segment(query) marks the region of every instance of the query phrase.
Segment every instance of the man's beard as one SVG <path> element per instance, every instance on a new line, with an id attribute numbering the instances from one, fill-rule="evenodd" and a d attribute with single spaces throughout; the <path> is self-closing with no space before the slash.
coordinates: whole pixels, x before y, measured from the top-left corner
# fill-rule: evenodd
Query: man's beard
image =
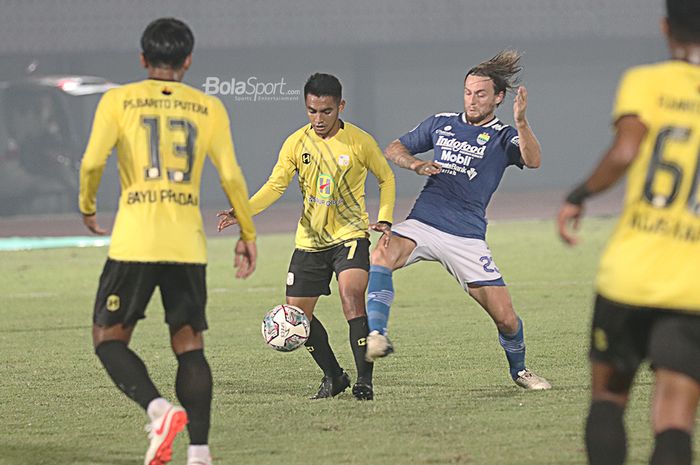
<path id="1" fill-rule="evenodd" d="M 493 118 L 493 112 L 487 112 L 485 113 L 480 113 L 476 116 L 469 116 L 468 112 L 466 115 L 467 121 L 469 124 L 473 124 L 484 123 L 492 118 Z"/>
<path id="2" fill-rule="evenodd" d="M 479 114 L 475 116 L 470 116 L 468 112 L 469 111 L 465 111 L 465 117 L 468 123 L 475 125 L 476 124 L 485 122 L 493 118 L 493 114 L 495 111 L 495 106 L 488 111 Z"/>

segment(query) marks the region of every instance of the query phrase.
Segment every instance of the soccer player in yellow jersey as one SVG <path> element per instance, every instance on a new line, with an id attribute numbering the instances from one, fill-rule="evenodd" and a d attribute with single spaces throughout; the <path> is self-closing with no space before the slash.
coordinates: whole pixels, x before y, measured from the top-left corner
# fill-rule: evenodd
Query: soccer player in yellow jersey
<path id="1" fill-rule="evenodd" d="M 655 373 L 655 390 L 650 413 L 656 440 L 651 465 L 690 464 L 692 459 L 692 436 L 700 393 L 700 287 L 697 282 L 700 271 L 700 167 L 700 3 L 696 0 L 667 0 L 667 16 L 662 23 L 672 57 L 669 61 L 628 69 L 621 81 L 613 114 L 615 134 L 612 144 L 590 177 L 569 195 L 558 216 L 559 233 L 565 242 L 574 245 L 578 239 L 569 226 L 577 227 L 583 212 L 583 202 L 588 197 L 613 186 L 626 172 L 628 176 L 623 213 L 601 259 L 597 282 L 597 295 L 591 333 L 592 400 L 585 435 L 589 464 L 623 464 L 626 456 L 626 440 L 623 417 L 635 373 L 643 360 L 648 358 Z"/>
<path id="2" fill-rule="evenodd" d="M 235 158 L 226 110 L 220 101 L 180 82 L 190 65 L 194 38 L 189 27 L 177 19 L 163 18 L 150 23 L 142 35 L 142 64 L 148 71 L 148 79 L 111 90 L 104 95 L 97 108 L 90 138 L 81 166 L 79 207 L 86 227 L 96 234 L 106 234 L 96 221 L 96 194 L 109 153 L 116 146 L 121 183 L 121 196 L 107 261 L 101 276 L 94 309 L 93 337 L 96 354 L 117 386 L 146 410 L 151 422 L 151 442 L 144 461 L 145 465 L 160 465 L 170 461 L 173 438 L 187 424 L 190 440 L 187 464 L 192 465 L 211 465 L 208 444 L 212 390 L 211 370 L 203 354 L 203 331 L 208 328 L 205 316 L 206 292 L 206 245 L 200 210 L 200 182 L 205 156 L 209 156 L 219 173 L 223 188 L 238 214 L 242 234 L 235 249 L 238 278 L 245 278 L 254 271 L 256 260 L 255 232 L 244 178 Z M 152 382 L 142 361 L 128 346 L 136 323 L 145 316 L 145 309 L 156 287 L 159 287 L 171 338 L 171 345 L 178 361 L 176 393 L 184 409 L 173 405 L 163 398 Z"/>
<path id="3" fill-rule="evenodd" d="M 297 173 L 303 198 L 304 209 L 296 231 L 296 245 L 287 274 L 286 303 L 302 308 L 312 324 L 306 347 L 325 374 L 319 389 L 312 399 L 332 397 L 344 391 L 350 384 L 349 377 L 340 366 L 330 346 L 325 328 L 313 314 L 319 295 L 330 295 L 329 283 L 334 272 L 337 278 L 342 307 L 349 325 L 350 341 L 357 370 L 357 380 L 352 389 L 353 395 L 359 400 L 371 400 L 373 396 L 372 375 L 373 364 L 365 360 L 368 327 L 365 306 L 365 293 L 368 281 L 369 259 L 368 228 L 384 232 L 390 231 L 395 195 L 394 175 L 372 136 L 355 126 L 339 118 L 345 105 L 341 84 L 335 76 L 317 73 L 311 76 L 304 87 L 306 110 L 310 122 L 288 137 L 281 148 L 278 160 L 269 179 L 251 199 L 253 215 L 263 211 L 279 198 Z M 370 225 L 365 206 L 365 182 L 368 170 L 379 180 L 380 206 L 377 223 Z M 235 222 L 239 212 L 220 211 L 220 230 Z"/>

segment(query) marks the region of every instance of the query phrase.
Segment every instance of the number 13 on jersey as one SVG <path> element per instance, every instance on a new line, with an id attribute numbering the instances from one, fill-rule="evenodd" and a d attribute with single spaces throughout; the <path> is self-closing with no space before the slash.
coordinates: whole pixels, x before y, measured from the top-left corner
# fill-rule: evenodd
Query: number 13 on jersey
<path id="1" fill-rule="evenodd" d="M 168 180 L 177 183 L 188 183 L 191 178 L 197 134 L 197 127 L 190 121 L 183 118 L 167 118 L 166 123 L 169 134 L 165 135 L 167 141 L 171 140 L 177 132 L 184 136 L 184 143 L 172 141 L 172 155 L 185 159 L 185 166 L 182 170 L 166 167 Z M 149 164 L 144 171 L 146 180 L 158 180 L 162 178 L 162 156 L 160 148 L 161 144 L 160 118 L 156 116 L 142 116 L 141 125 L 148 132 L 149 150 Z"/>

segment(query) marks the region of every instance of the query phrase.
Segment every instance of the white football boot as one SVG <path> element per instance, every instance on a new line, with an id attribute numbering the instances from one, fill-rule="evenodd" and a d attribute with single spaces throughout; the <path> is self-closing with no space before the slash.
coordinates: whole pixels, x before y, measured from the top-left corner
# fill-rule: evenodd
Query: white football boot
<path id="1" fill-rule="evenodd" d="M 373 362 L 379 358 L 385 357 L 394 352 L 393 345 L 386 335 L 382 334 L 378 330 L 374 330 L 369 333 L 366 342 L 366 349 L 365 360 L 368 362 Z"/>
<path id="2" fill-rule="evenodd" d="M 518 372 L 518 377 L 514 381 L 516 384 L 525 389 L 532 390 L 547 390 L 552 388 L 551 384 L 545 379 L 539 376 L 527 369 Z"/>
<path id="3" fill-rule="evenodd" d="M 188 422 L 186 411 L 182 407 L 170 405 L 163 413 L 152 418 L 152 422 L 146 425 L 146 429 L 150 440 L 150 445 L 145 456 L 144 465 L 163 465 L 171 461 L 172 455 L 172 444 L 177 434 L 183 430 Z"/>

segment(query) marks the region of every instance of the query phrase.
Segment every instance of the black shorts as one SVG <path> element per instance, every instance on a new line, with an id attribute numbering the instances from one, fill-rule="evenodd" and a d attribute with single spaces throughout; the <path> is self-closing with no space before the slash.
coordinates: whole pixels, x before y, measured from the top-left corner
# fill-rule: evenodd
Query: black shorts
<path id="1" fill-rule="evenodd" d="M 176 329 L 189 323 L 196 332 L 207 329 L 205 310 L 207 297 L 206 286 L 206 265 L 127 262 L 108 259 L 101 274 L 94 308 L 93 323 L 100 326 L 111 326 L 117 324 L 132 326 L 140 319 L 145 318 L 145 310 L 156 287 L 159 287 L 165 314 L 165 320 L 168 325 Z"/>
<path id="2" fill-rule="evenodd" d="M 681 373 L 700 381 L 700 313 L 675 311 L 664 309 L 637 307 L 617 303 L 597 295 L 591 333 L 590 359 L 612 365 L 619 374 L 632 378 L 642 361 L 648 358 L 653 368 L 662 368 Z"/>
<path id="3" fill-rule="evenodd" d="M 290 264 L 287 278 L 286 297 L 317 297 L 321 295 L 330 295 L 331 291 L 329 284 L 335 271 L 336 277 L 343 271 L 348 269 L 357 268 L 369 271 L 369 249 L 370 241 L 365 238 L 348 241 L 328 249 L 316 252 L 312 252 L 296 249 L 293 254 Z"/>

